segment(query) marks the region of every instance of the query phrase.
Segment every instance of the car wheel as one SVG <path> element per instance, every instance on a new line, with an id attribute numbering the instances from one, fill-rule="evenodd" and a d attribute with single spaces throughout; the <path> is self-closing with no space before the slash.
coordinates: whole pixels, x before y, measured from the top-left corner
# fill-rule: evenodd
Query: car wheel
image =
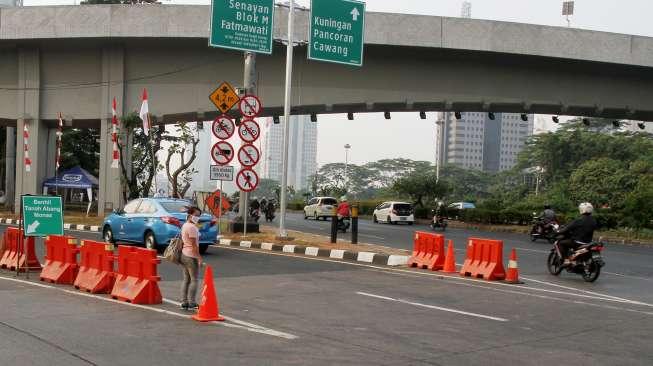
<path id="1" fill-rule="evenodd" d="M 408 222 L 408 225 L 412 226 L 413 224 L 413 222 Z"/>
<path id="2" fill-rule="evenodd" d="M 392 224 L 392 222 L 390 217 L 389 215 L 386 219 L 386 223 L 391 224 Z"/>
<path id="3" fill-rule="evenodd" d="M 105 227 L 103 230 L 103 237 L 105 242 L 110 244 L 114 244 L 115 243 L 112 230 L 110 226 L 105 226 Z"/>
<path id="4" fill-rule="evenodd" d="M 208 245 L 200 245 L 199 249 L 199 253 L 201 254 L 205 254 L 206 253 L 208 249 Z"/>
<path id="5" fill-rule="evenodd" d="M 316 221 L 319 220 L 319 217 L 316 211 L 315 210 L 313 217 L 315 221 L 316 219 Z"/>
<path id="6" fill-rule="evenodd" d="M 373 223 L 378 223 L 378 221 L 376 215 L 373 215 Z"/>
<path id="7" fill-rule="evenodd" d="M 149 231 L 145 234 L 144 241 L 145 247 L 148 249 L 158 250 L 158 246 L 155 239 L 154 234 L 150 231 Z"/>
<path id="8" fill-rule="evenodd" d="M 304 213 L 304 219 L 307 220 L 308 218 L 308 216 L 305 210 Z"/>

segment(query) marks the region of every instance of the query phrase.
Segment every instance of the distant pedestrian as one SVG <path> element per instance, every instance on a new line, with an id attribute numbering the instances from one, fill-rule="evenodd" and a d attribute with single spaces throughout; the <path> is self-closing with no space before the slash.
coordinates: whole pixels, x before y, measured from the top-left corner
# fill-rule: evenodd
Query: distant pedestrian
<path id="1" fill-rule="evenodd" d="M 201 213 L 200 209 L 196 207 L 190 207 L 188 210 L 187 220 L 182 227 L 181 232 L 181 238 L 183 243 L 181 259 L 183 278 L 182 289 L 182 300 L 181 307 L 185 310 L 191 309 L 197 307 L 196 298 L 198 283 L 199 268 L 202 263 L 202 259 L 199 250 L 199 231 L 197 227 Z"/>

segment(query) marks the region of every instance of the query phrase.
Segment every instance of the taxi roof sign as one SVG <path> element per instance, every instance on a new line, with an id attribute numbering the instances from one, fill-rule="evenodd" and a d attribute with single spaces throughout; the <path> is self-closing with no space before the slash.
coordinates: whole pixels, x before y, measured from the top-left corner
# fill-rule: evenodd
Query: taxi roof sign
<path id="1" fill-rule="evenodd" d="M 210 94 L 209 98 L 218 109 L 220 112 L 225 113 L 229 111 L 232 107 L 238 103 L 240 99 L 234 88 L 227 82 L 222 82 L 219 87 Z"/>

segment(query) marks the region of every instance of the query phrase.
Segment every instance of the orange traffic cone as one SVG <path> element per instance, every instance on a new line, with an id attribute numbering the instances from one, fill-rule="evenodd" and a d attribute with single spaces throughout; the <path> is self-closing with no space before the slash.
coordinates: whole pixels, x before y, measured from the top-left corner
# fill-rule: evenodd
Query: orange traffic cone
<path id="1" fill-rule="evenodd" d="M 445 258 L 445 262 L 443 267 L 442 272 L 448 273 L 452 273 L 456 272 L 455 258 L 455 254 L 452 240 L 449 240 L 448 244 L 447 253 Z"/>
<path id="2" fill-rule="evenodd" d="M 204 282 L 201 301 L 199 306 L 197 314 L 192 316 L 193 319 L 203 322 L 214 321 L 223 321 L 226 319 L 219 315 L 219 310 L 218 303 L 213 281 L 213 275 L 211 266 L 207 265 L 204 276 Z"/>
<path id="3" fill-rule="evenodd" d="M 513 247 L 510 257 L 505 281 L 507 283 L 515 284 L 524 283 L 519 280 L 519 274 L 517 260 L 516 251 Z"/>

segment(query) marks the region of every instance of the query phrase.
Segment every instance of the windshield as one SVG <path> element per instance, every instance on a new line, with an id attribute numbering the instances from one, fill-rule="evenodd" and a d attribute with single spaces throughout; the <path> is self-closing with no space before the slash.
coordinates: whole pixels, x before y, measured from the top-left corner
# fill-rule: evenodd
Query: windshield
<path id="1" fill-rule="evenodd" d="M 337 205 L 337 201 L 336 200 L 331 198 L 326 198 L 328 199 L 323 199 L 322 202 L 323 205 Z"/>
<path id="2" fill-rule="evenodd" d="M 394 204 L 394 209 L 400 211 L 410 211 L 412 208 L 413 207 L 409 204 Z"/>
<path id="3" fill-rule="evenodd" d="M 162 207 L 167 211 L 171 213 L 175 213 L 186 212 L 187 206 L 188 208 L 188 204 L 187 202 L 177 201 L 169 201 L 165 202 L 159 202 Z"/>

